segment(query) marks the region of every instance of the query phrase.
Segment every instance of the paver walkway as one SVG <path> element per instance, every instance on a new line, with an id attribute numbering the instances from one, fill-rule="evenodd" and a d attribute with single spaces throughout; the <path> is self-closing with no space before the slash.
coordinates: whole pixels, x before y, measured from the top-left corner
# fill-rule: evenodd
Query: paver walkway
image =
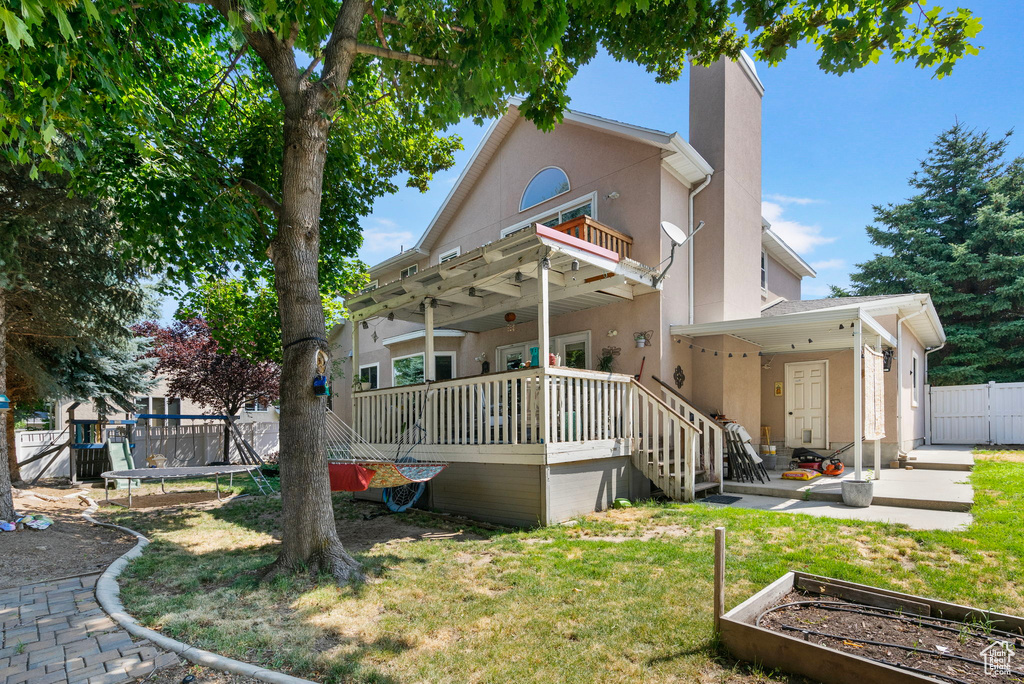
<path id="1" fill-rule="evenodd" d="M 90 576 L 32 584 L 0 591 L 0 684 L 115 684 L 150 674 L 154 669 L 177 664 L 178 656 L 159 650 L 149 641 L 133 642 L 129 634 L 108 617 L 96 602 L 95 588 L 99 573 Z"/>

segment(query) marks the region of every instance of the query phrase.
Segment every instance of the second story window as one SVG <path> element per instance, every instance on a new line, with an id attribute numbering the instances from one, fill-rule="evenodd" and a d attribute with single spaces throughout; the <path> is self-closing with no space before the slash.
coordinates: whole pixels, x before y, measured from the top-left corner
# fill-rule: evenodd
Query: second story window
<path id="1" fill-rule="evenodd" d="M 527 186 L 521 199 L 519 210 L 522 211 L 559 195 L 569 192 L 570 188 L 569 181 L 565 172 L 556 167 L 548 167 L 537 173 Z"/>
<path id="2" fill-rule="evenodd" d="M 767 258 L 766 251 L 762 249 L 761 252 L 761 286 L 762 290 L 767 290 Z"/>
<path id="3" fill-rule="evenodd" d="M 418 272 L 418 265 L 414 264 L 400 271 L 400 278 L 405 278 L 414 275 Z"/>

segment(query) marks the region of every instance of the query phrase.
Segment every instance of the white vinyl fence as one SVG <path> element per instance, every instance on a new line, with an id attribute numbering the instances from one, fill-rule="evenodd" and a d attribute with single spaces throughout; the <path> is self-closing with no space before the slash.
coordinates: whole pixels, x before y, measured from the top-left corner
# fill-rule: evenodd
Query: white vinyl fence
<path id="1" fill-rule="evenodd" d="M 152 454 L 162 454 L 167 460 L 167 466 L 196 466 L 223 459 L 224 423 L 160 427 L 135 426 L 133 430 L 133 460 L 138 467 L 145 467 L 147 457 Z M 278 450 L 279 423 L 274 422 L 239 422 L 237 426 L 242 435 L 263 458 Z M 60 431 L 36 431 L 18 430 L 16 436 L 18 462 L 22 462 L 46 449 L 56 438 L 58 442 L 66 442 L 68 433 Z M 68 477 L 70 466 L 68 448 L 63 448 L 52 463 L 53 453 L 21 468 L 21 477 L 25 480 L 32 480 L 45 468 L 42 477 Z M 76 458 L 79 462 L 79 475 L 94 476 L 93 469 L 105 469 L 107 455 L 105 450 L 78 450 Z M 111 427 L 106 429 L 105 440 L 110 441 L 124 441 L 123 427 Z M 230 461 L 239 461 L 233 435 Z M 95 459 L 100 461 L 93 467 L 87 467 Z"/>
<path id="2" fill-rule="evenodd" d="M 982 385 L 967 385 L 929 388 L 929 396 L 931 440 L 932 444 L 1024 444 L 1024 383 L 990 383 Z"/>

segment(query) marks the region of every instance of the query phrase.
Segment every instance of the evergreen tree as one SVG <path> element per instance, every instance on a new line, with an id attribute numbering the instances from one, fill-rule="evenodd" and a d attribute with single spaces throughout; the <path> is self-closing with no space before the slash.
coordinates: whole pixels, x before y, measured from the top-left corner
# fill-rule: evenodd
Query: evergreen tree
<path id="1" fill-rule="evenodd" d="M 835 294 L 872 295 L 912 293 L 930 293 L 947 334 L 947 346 L 930 358 L 929 381 L 936 385 L 967 384 L 1024 380 L 1024 167 L 1024 159 L 1018 158 L 1007 164 L 1004 160 L 1009 134 L 996 139 L 958 123 L 938 137 L 908 184 L 920 192 L 902 203 L 874 207 L 877 225 L 866 228 L 872 242 L 887 251 L 860 265 L 851 277 L 852 289 Z"/>
<path id="2" fill-rule="evenodd" d="M 145 275 L 125 253 L 120 234 L 106 206 L 69 192 L 62 179 L 44 174 L 34 178 L 29 167 L 7 165 L 0 168 L 0 390 L 20 404 L 66 397 L 95 400 L 101 411 L 117 405 L 131 411 L 133 396 L 146 392 L 152 383 L 153 360 L 140 358 L 142 340 L 128 327 L 149 313 L 153 305 L 141 281 Z M 0 519 L 9 519 L 13 514 L 9 478 L 18 478 L 12 432 L 0 441 Z M 0 419 L 4 435 L 10 414 Z"/>

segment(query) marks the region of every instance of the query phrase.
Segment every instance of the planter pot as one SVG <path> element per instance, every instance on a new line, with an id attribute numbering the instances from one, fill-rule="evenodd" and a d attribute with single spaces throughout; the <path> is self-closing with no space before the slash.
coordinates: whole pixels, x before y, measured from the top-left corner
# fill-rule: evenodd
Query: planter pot
<path id="1" fill-rule="evenodd" d="M 760 456 L 766 469 L 770 471 L 776 470 L 777 466 L 777 455 L 774 453 L 761 453 Z"/>
<path id="2" fill-rule="evenodd" d="M 842 498 L 845 505 L 853 507 L 869 507 L 873 498 L 873 482 L 861 480 L 845 480 L 841 482 L 842 490 Z"/>

